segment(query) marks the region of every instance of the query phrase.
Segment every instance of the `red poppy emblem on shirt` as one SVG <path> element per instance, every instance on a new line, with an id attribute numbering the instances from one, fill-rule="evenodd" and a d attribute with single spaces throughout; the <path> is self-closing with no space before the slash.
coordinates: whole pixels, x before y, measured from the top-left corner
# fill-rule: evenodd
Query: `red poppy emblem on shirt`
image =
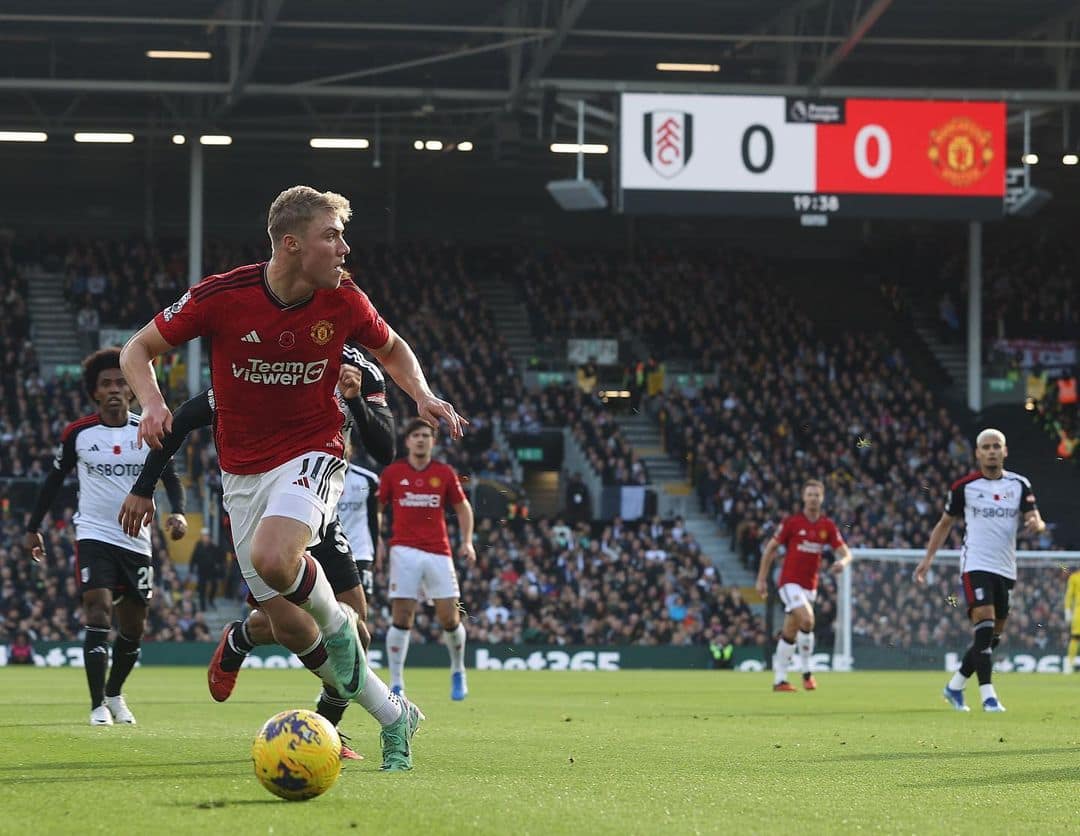
<path id="1" fill-rule="evenodd" d="M 121 453 L 121 446 L 119 445 L 114 445 L 113 450 L 113 454 L 116 455 L 120 455 Z"/>

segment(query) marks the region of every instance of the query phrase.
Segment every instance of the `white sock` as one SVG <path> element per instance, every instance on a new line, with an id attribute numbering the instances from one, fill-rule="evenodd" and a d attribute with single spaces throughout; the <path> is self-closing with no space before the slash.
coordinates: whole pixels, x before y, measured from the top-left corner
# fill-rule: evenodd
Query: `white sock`
<path id="1" fill-rule="evenodd" d="M 802 673 L 811 673 L 811 659 L 815 645 L 815 633 L 799 631 L 797 635 L 796 643 L 799 651 L 802 663 Z"/>
<path id="2" fill-rule="evenodd" d="M 786 681 L 787 673 L 794 655 L 796 645 L 788 642 L 782 637 L 778 641 L 775 655 L 774 656 L 774 683 L 779 684 Z"/>
<path id="3" fill-rule="evenodd" d="M 997 697 L 993 684 L 980 684 L 980 697 L 983 702 L 990 698 L 997 698 Z"/>
<path id="4" fill-rule="evenodd" d="M 444 631 L 443 640 L 449 652 L 451 672 L 456 673 L 465 671 L 465 664 L 466 629 L 460 620 L 457 626 L 453 631 Z"/>
<path id="5" fill-rule="evenodd" d="M 355 699 L 380 725 L 387 726 L 395 722 L 400 718 L 402 711 L 402 705 L 395 696 L 391 695 L 385 683 L 368 667 L 364 688 Z"/>
<path id="6" fill-rule="evenodd" d="M 403 670 L 408 651 L 411 634 L 410 630 L 404 630 L 392 625 L 387 632 L 386 646 L 387 650 L 388 666 L 390 673 L 391 687 L 397 686 L 404 690 Z"/>
<path id="7" fill-rule="evenodd" d="M 302 557 L 298 573 L 292 584 L 280 593 L 287 598 L 303 586 L 312 584 L 306 599 L 294 602 L 311 614 L 322 632 L 326 635 L 332 635 L 340 630 L 347 619 L 320 565 L 306 552 Z M 311 573 L 315 576 L 312 582 Z"/>
<path id="8" fill-rule="evenodd" d="M 953 675 L 948 685 L 951 690 L 961 691 L 965 688 L 968 678 L 964 676 L 957 671 Z"/>

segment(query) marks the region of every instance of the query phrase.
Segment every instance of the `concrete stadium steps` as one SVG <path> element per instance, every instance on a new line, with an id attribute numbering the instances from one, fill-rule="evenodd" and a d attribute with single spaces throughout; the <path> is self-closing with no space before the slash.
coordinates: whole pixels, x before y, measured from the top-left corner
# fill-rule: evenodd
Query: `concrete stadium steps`
<path id="1" fill-rule="evenodd" d="M 646 465 L 652 483 L 656 485 L 671 483 L 687 484 L 683 465 L 671 457 L 663 450 L 659 428 L 648 416 L 639 412 L 617 416 L 616 420 L 622 435 Z"/>
<path id="2" fill-rule="evenodd" d="M 915 331 L 951 379 L 951 388 L 954 394 L 963 396 L 966 391 L 967 371 L 967 353 L 966 342 L 959 344 L 946 343 L 939 337 L 935 317 L 925 311 L 915 311 L 912 316 Z"/>
<path id="3" fill-rule="evenodd" d="M 64 298 L 64 275 L 54 273 L 33 273 L 27 275 L 28 293 L 28 310 L 31 326 L 31 334 L 40 363 L 42 376 L 46 378 L 54 377 L 57 366 L 76 364 L 82 360 L 82 351 L 79 341 L 74 312 L 70 310 Z"/>
<path id="4" fill-rule="evenodd" d="M 243 617 L 247 610 L 246 604 L 232 600 L 228 600 L 218 597 L 213 608 L 204 611 L 204 618 L 210 630 L 212 640 L 216 642 L 220 638 L 220 634 L 225 625 Z"/>
<path id="5" fill-rule="evenodd" d="M 658 510 L 662 517 L 680 515 L 684 518 L 687 531 L 693 535 L 706 555 L 710 557 L 721 573 L 725 585 L 752 586 L 755 577 L 740 564 L 737 556 L 729 547 L 729 538 L 724 535 L 715 520 L 698 510 L 698 502 L 687 480 L 684 465 L 663 451 L 659 426 L 648 415 L 639 412 L 617 416 L 616 420 L 622 434 L 648 468 L 653 488 L 659 491 Z"/>
<path id="6" fill-rule="evenodd" d="M 526 471 L 524 481 L 524 487 L 529 500 L 529 515 L 534 518 L 544 516 L 554 518 L 563 510 L 563 505 L 559 471 Z"/>
<path id="7" fill-rule="evenodd" d="M 679 515 L 684 518 L 687 528 L 720 571 L 726 585 L 752 586 L 755 577 L 742 567 L 715 521 L 697 511 L 697 501 L 687 481 L 683 464 L 667 455 L 663 449 L 658 425 L 644 413 L 616 416 L 616 421 L 624 437 L 648 468 L 652 488 L 658 492 L 658 511 L 662 517 Z M 486 304 L 494 313 L 497 331 L 506 342 L 520 369 L 524 369 L 536 349 L 526 309 L 509 284 L 497 278 L 488 278 L 476 282 Z M 561 495 L 556 484 L 554 491 L 541 485 L 542 481 L 530 477 L 525 486 L 530 499 L 530 513 L 534 516 L 542 516 L 548 506 L 561 510 Z M 573 442 L 568 442 L 568 465 L 571 470 L 582 470 L 586 459 L 582 456 L 574 457 Z M 591 480 L 587 477 L 591 491 L 600 491 L 599 481 L 590 470 Z"/>
<path id="8" fill-rule="evenodd" d="M 526 309 L 509 285 L 497 278 L 487 278 L 476 282 L 486 305 L 493 313 L 498 334 L 504 339 L 519 370 L 528 368 L 528 360 L 534 354 L 535 346 Z"/>

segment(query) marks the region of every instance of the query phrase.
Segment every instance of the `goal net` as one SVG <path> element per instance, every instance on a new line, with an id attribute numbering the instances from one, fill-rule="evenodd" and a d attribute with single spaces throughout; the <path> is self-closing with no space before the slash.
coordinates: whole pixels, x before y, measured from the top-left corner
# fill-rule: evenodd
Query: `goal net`
<path id="1" fill-rule="evenodd" d="M 971 630 L 961 583 L 958 550 L 939 550 L 925 586 L 915 584 L 912 573 L 925 552 L 913 549 L 853 549 L 854 559 L 835 583 L 834 651 L 829 663 L 832 670 L 891 669 L 953 670 L 959 666 L 961 656 L 971 641 Z M 1022 551 L 1018 553 L 1018 577 L 1011 595 L 1011 608 L 1002 643 L 995 652 L 996 670 L 1031 672 L 1061 672 L 1071 625 L 1065 613 L 1064 598 L 1069 575 L 1080 568 L 1080 551 Z M 829 610 L 830 589 L 826 590 L 825 611 Z"/>

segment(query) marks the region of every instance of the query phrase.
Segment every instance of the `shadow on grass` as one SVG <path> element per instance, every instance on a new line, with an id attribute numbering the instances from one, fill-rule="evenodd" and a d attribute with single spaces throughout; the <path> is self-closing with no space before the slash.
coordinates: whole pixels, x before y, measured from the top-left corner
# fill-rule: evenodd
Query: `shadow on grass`
<path id="1" fill-rule="evenodd" d="M 218 799 L 193 803 L 189 801 L 179 801 L 171 802 L 170 806 L 181 808 L 192 808 L 200 810 L 217 809 L 238 806 L 258 805 L 258 806 L 288 803 L 283 799 L 268 797 L 264 799 Z"/>
<path id="2" fill-rule="evenodd" d="M 26 772 L 29 776 L 36 772 L 89 770 L 94 772 L 95 776 L 87 776 L 86 780 L 96 777 L 102 780 L 114 780 L 113 776 L 101 775 L 103 771 L 117 769 L 140 769 L 138 777 L 158 778 L 156 771 L 163 768 L 184 767 L 208 767 L 252 763 L 250 758 L 233 758 L 213 760 L 197 760 L 178 762 L 157 762 L 148 758 L 133 762 L 71 762 L 36 764 L 22 766 L 18 765 L 0 765 L 0 773 Z M 125 779 L 131 779 L 130 773 L 118 777 Z M 35 779 L 14 779 L 9 777 L 5 780 L 23 780 L 30 781 Z M 64 780 L 85 780 L 77 777 Z"/>
<path id="3" fill-rule="evenodd" d="M 978 751 L 965 750 L 949 751 L 938 748 L 911 752 L 886 751 L 862 753 L 819 758 L 820 760 L 830 762 L 864 762 L 910 760 L 938 760 L 946 758 L 959 758 L 968 759 L 1024 756 L 1029 755 L 1041 756 L 1054 754 L 1069 753 L 1076 754 L 1080 751 L 1080 747 L 1073 746 L 1067 747 L 1016 749 L 1003 744 L 1001 748 Z M 1075 769 L 1073 774 L 1074 780 L 1076 775 Z"/>
<path id="4" fill-rule="evenodd" d="M 0 723 L 0 728 L 48 727 L 82 727 L 87 725 L 85 722 L 72 720 L 61 722 L 29 722 L 7 723 Z"/>
<path id="5" fill-rule="evenodd" d="M 718 718 L 723 716 L 729 719 L 738 719 L 746 717 L 779 718 L 808 716 L 806 717 L 856 717 L 873 719 L 885 715 L 910 715 L 936 713 L 941 714 L 940 708 L 875 709 L 827 710 L 821 711 L 808 707 L 807 711 L 788 711 L 780 710 L 756 711 L 747 711 L 736 714 L 722 714 L 718 712 L 710 715 Z M 669 717 L 672 715 L 655 715 L 659 717 Z"/>
<path id="6" fill-rule="evenodd" d="M 982 774 L 977 776 L 963 777 L 950 776 L 940 780 L 897 784 L 897 786 L 927 789 L 933 788 L 978 787 L 1032 783 L 1055 782 L 1075 782 L 1077 775 L 1076 767 L 1060 767 L 1056 768 L 1045 768 L 1022 771 L 1013 771 L 997 774 Z"/>

